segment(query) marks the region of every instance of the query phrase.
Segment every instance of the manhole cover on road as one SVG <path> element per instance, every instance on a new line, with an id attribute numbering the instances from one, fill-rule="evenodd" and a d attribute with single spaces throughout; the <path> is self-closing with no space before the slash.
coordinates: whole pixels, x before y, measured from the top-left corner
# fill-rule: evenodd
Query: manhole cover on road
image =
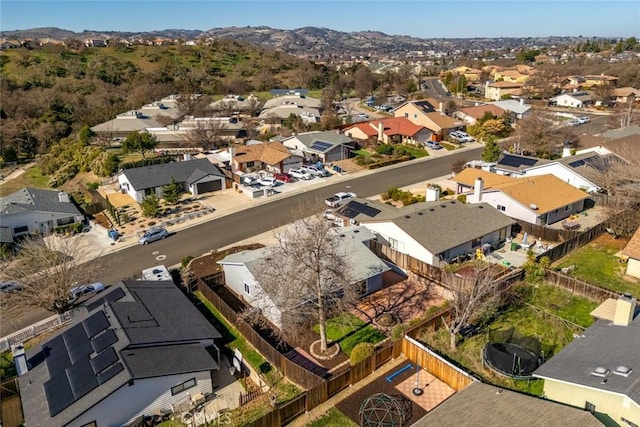
<path id="1" fill-rule="evenodd" d="M 152 255 L 154 255 L 154 256 L 159 254 L 159 251 L 154 251 L 153 250 Z"/>
<path id="2" fill-rule="evenodd" d="M 156 260 L 161 261 L 165 259 L 166 259 L 166 255 L 158 255 L 157 257 L 156 255 Z"/>

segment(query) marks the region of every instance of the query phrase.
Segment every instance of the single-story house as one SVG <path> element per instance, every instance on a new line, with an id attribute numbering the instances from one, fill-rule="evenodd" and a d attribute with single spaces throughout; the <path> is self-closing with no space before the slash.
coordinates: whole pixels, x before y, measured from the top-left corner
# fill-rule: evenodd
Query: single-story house
<path id="1" fill-rule="evenodd" d="M 228 255 L 217 263 L 223 267 L 225 285 L 240 298 L 256 308 L 260 309 L 265 317 L 277 327 L 281 328 L 281 311 L 278 307 L 278 302 L 272 296 L 265 293 L 256 278 L 257 273 L 269 252 L 269 247 L 255 250 L 247 250 Z M 363 227 L 343 228 L 335 232 L 338 239 L 338 250 L 345 254 L 344 262 L 348 263 L 352 285 L 360 288 L 361 296 L 368 295 L 381 289 L 383 284 L 383 273 L 389 271 L 390 267 L 373 253 L 368 246 L 369 241 L 374 240 L 376 236 Z"/>
<path id="2" fill-rule="evenodd" d="M 49 234 L 59 227 L 82 222 L 86 218 L 67 193 L 62 191 L 31 188 L 25 188 L 0 199 L 0 223 L 2 227 L 10 230 L 12 239 L 19 236 L 34 233 Z"/>
<path id="3" fill-rule="evenodd" d="M 345 135 L 358 140 L 363 140 L 369 142 L 388 144 L 403 144 L 420 145 L 425 142 L 431 140 L 433 133 L 422 126 L 415 124 L 406 118 L 402 117 L 393 117 L 384 119 L 358 123 L 344 129 Z"/>
<path id="4" fill-rule="evenodd" d="M 626 274 L 636 278 L 640 278 L 640 228 L 638 228 L 621 253 L 627 258 Z"/>
<path id="5" fill-rule="evenodd" d="M 465 123 L 452 117 L 446 115 L 440 102 L 437 110 L 434 106 L 436 101 L 432 100 L 420 100 L 418 101 L 408 101 L 395 108 L 393 111 L 394 117 L 402 117 L 406 118 L 415 124 L 426 128 L 432 132 L 431 140 L 440 141 L 451 132 L 465 127 Z"/>
<path id="6" fill-rule="evenodd" d="M 501 117 L 506 111 L 500 107 L 496 105 L 490 104 L 485 104 L 471 107 L 462 108 L 454 113 L 453 116 L 463 121 L 467 124 L 472 125 L 476 124 L 477 121 L 483 117 L 488 113 L 495 117 Z"/>
<path id="7" fill-rule="evenodd" d="M 189 160 L 159 164 L 123 170 L 117 175 L 118 186 L 140 204 L 146 195 L 153 194 L 162 199 L 162 188 L 173 180 L 183 185 L 184 189 L 195 196 L 209 192 L 218 191 L 226 188 L 224 171 L 206 159 Z"/>
<path id="8" fill-rule="evenodd" d="M 627 104 L 625 103 L 640 101 L 640 90 L 632 87 L 625 87 L 621 88 L 617 88 L 613 90 L 614 102 L 620 104 Z"/>
<path id="9" fill-rule="evenodd" d="M 20 391 L 26 426 L 123 426 L 144 415 L 156 413 L 170 413 L 172 409 L 190 401 L 192 395 L 213 393 L 220 362 L 210 354 L 219 354 L 214 341 L 222 336 L 171 281 L 146 281 L 126 280 L 105 290 L 74 310 L 73 323 L 27 351 L 25 356 L 19 356 L 17 361 L 26 371 L 19 376 Z"/>
<path id="10" fill-rule="evenodd" d="M 566 107 L 581 108 L 593 105 L 594 101 L 593 97 L 589 93 L 585 92 L 573 92 L 561 94 L 550 99 L 550 101 L 555 102 L 557 106 Z"/>
<path id="11" fill-rule="evenodd" d="M 509 81 L 501 81 L 493 82 L 487 81 L 485 84 L 485 98 L 490 100 L 497 101 L 508 95 L 519 96 L 522 94 L 522 88 L 524 84 L 523 82 Z"/>
<path id="12" fill-rule="evenodd" d="M 225 96 L 223 99 L 213 102 L 208 106 L 212 110 L 230 114 L 234 112 L 244 112 L 252 114 L 258 110 L 260 103 L 260 99 L 253 94 L 246 97 L 231 94 Z"/>
<path id="13" fill-rule="evenodd" d="M 439 267 L 455 259 L 460 255 L 466 255 L 488 245 L 494 248 L 511 236 L 511 228 L 515 221 L 484 203 L 476 205 L 460 203 L 456 200 L 417 203 L 375 216 L 371 219 L 363 218 L 358 221 L 378 236 L 378 241 L 385 244 L 398 251 L 409 255 L 431 265 Z"/>
<path id="14" fill-rule="evenodd" d="M 532 108 L 531 105 L 526 105 L 524 98 L 519 100 L 502 100 L 489 103 L 498 107 L 508 112 L 511 116 L 513 121 L 522 119 L 524 117 L 530 112 Z"/>
<path id="15" fill-rule="evenodd" d="M 134 132 L 140 132 L 150 128 L 161 128 L 163 126 L 151 116 L 143 114 L 141 111 L 136 110 L 132 110 L 119 114 L 113 119 L 95 126 L 91 127 L 91 129 L 95 134 L 113 139 L 114 138 L 125 138 L 130 134 Z"/>
<path id="16" fill-rule="evenodd" d="M 335 225 L 344 226 L 342 227 L 360 225 L 360 221 L 374 219 L 379 216 L 390 215 L 397 211 L 395 207 L 379 201 L 359 198 L 352 198 L 334 210 L 327 210 L 324 214 L 327 219 L 334 221 Z"/>
<path id="17" fill-rule="evenodd" d="M 284 146 L 292 150 L 296 150 L 303 153 L 310 161 L 315 162 L 320 161 L 324 163 L 329 163 L 338 161 L 349 158 L 350 151 L 354 149 L 353 140 L 348 136 L 329 129 L 328 131 L 319 131 L 300 133 L 283 139 L 282 142 Z"/>
<path id="18" fill-rule="evenodd" d="M 303 162 L 303 157 L 293 154 L 278 140 L 273 142 L 263 142 L 259 144 L 238 145 L 231 148 L 233 152 L 233 159 L 234 167 L 236 172 L 244 172 L 252 170 L 260 170 L 265 169 L 274 173 L 286 172 L 293 168 L 299 167 Z"/>
<path id="19" fill-rule="evenodd" d="M 266 101 L 258 117 L 258 118 L 275 123 L 279 123 L 283 120 L 287 118 L 292 114 L 301 117 L 305 123 L 311 123 L 318 122 L 322 113 L 322 104 L 320 99 L 295 94 L 293 95 L 286 95 L 274 98 Z"/>
<path id="20" fill-rule="evenodd" d="M 199 117 L 187 116 L 183 121 L 174 126 L 170 126 L 169 129 L 179 131 L 182 133 L 193 132 L 204 132 L 211 136 L 214 136 L 223 139 L 232 141 L 236 139 L 246 137 L 246 131 L 244 122 L 235 117 Z"/>
<path id="21" fill-rule="evenodd" d="M 473 168 L 466 168 L 451 179 L 458 184 L 457 192 L 467 194 L 467 204 L 485 203 L 512 218 L 538 225 L 549 225 L 555 223 L 575 214 L 582 212 L 585 200 L 589 198 L 588 194 L 550 174 L 530 177 L 515 178 L 497 174 Z"/>
<path id="22" fill-rule="evenodd" d="M 634 426 L 640 424 L 640 353 L 638 349 L 640 333 L 640 318 L 635 298 L 628 294 L 623 294 L 617 299 L 608 299 L 590 314 L 597 319 L 594 323 L 575 337 L 573 341 L 534 371 L 533 376 L 544 380 L 544 395 L 546 399 L 585 409 L 607 421 L 606 425 Z"/>
<path id="23" fill-rule="evenodd" d="M 617 86 L 618 77 L 602 74 L 598 75 L 584 75 L 585 82 L 584 80 L 583 86 L 589 87 L 599 85 L 607 84 L 613 87 Z"/>

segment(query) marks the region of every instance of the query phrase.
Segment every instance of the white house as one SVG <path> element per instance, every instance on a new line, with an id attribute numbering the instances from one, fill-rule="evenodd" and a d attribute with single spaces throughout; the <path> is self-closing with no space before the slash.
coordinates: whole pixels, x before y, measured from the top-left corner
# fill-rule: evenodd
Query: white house
<path id="1" fill-rule="evenodd" d="M 485 204 L 474 205 L 464 204 L 456 200 L 438 201 L 420 203 L 382 213 L 369 218 L 361 216 L 359 222 L 378 236 L 378 241 L 384 243 L 398 251 L 409 255 L 431 265 L 439 267 L 461 255 L 472 253 L 477 249 L 489 246 L 493 248 L 510 237 L 513 220 Z"/>
<path id="2" fill-rule="evenodd" d="M 142 416 L 162 412 L 168 412 L 199 394 L 211 394 L 220 372 L 218 363 L 211 354 L 218 353 L 213 340 L 221 338 L 220 333 L 206 320 L 171 281 L 139 281 L 131 280 L 108 288 L 75 310 L 73 324 L 28 350 L 26 359 L 18 360 L 28 371 L 19 377 L 22 404 L 26 424 L 30 426 L 119 426 L 127 424 Z"/>
<path id="3" fill-rule="evenodd" d="M 218 262 L 223 269 L 226 286 L 242 299 L 252 306 L 261 310 L 264 316 L 268 319 L 277 327 L 281 328 L 281 311 L 278 307 L 278 303 L 265 293 L 256 279 L 257 272 L 268 254 L 269 247 L 255 250 L 247 250 L 228 255 Z M 376 237 L 364 227 L 352 227 L 336 232 L 339 239 L 339 249 L 347 255 L 344 261 L 349 264 L 350 277 L 354 286 L 362 287 L 362 296 L 370 294 L 382 288 L 383 282 L 383 273 L 390 270 L 390 267 L 370 251 L 366 243 Z"/>
<path id="4" fill-rule="evenodd" d="M 468 203 L 474 204 L 479 203 L 488 204 L 512 218 L 538 225 L 549 225 L 581 212 L 584 208 L 584 201 L 589 198 L 589 194 L 575 188 L 552 175 L 545 175 L 517 178 L 510 177 L 472 168 L 467 168 L 452 178 L 458 185 L 458 193 L 466 193 Z"/>
<path id="5" fill-rule="evenodd" d="M 590 94 L 586 92 L 573 92 L 569 93 L 565 93 L 552 98 L 550 100 L 556 103 L 557 106 L 578 108 L 582 108 L 593 104 L 594 100 Z"/>
<path id="6" fill-rule="evenodd" d="M 201 159 L 189 160 L 159 164 L 123 170 L 117 176 L 119 186 L 138 203 L 142 202 L 145 196 L 155 194 L 162 199 L 162 188 L 168 184 L 174 179 L 177 183 L 182 184 L 184 189 L 195 196 L 209 192 L 225 189 L 225 174 L 215 165 L 211 163 L 207 158 Z"/>
<path id="7" fill-rule="evenodd" d="M 504 100 L 492 102 L 490 104 L 498 107 L 507 112 L 511 115 L 514 120 L 520 120 L 532 111 L 532 105 L 525 105 L 525 100 L 521 98 L 520 100 Z"/>
<path id="8" fill-rule="evenodd" d="M 56 228 L 84 221 L 84 215 L 73 202 L 69 194 L 62 191 L 31 188 L 25 188 L 0 199 L 0 223 L 3 228 L 10 230 L 12 238 L 32 233 L 38 233 L 47 234 L 53 232 Z"/>

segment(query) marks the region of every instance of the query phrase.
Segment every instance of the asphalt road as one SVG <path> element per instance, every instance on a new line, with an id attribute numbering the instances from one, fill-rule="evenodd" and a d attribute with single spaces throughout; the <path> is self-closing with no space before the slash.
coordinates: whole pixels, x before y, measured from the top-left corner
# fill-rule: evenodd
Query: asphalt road
<path id="1" fill-rule="evenodd" d="M 101 263 L 99 281 L 108 284 L 115 283 L 124 278 L 138 276 L 141 270 L 158 264 L 171 265 L 179 263 L 186 256 L 196 256 L 268 231 L 295 220 L 295 209 L 300 203 L 315 202 L 321 203 L 325 198 L 339 191 L 351 191 L 362 197 L 369 197 L 381 193 L 391 187 L 401 187 L 450 174 L 452 163 L 460 159 L 470 160 L 479 158 L 482 148 L 478 148 L 424 161 L 416 161 L 369 175 L 358 177 L 284 198 L 276 200 L 183 230 L 165 239 L 149 245 L 131 247 L 100 258 L 96 261 Z"/>

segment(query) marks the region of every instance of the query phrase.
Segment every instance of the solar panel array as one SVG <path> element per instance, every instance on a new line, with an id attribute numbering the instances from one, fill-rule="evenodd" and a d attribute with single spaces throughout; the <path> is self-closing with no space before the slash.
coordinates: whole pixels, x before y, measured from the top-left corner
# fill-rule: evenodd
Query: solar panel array
<path id="1" fill-rule="evenodd" d="M 118 339 L 103 311 L 98 311 L 80 323 L 52 339 L 43 346 L 43 352 L 49 372 L 50 378 L 44 385 L 45 393 L 51 416 L 55 416 L 77 400 L 120 372 L 124 369 L 115 350 L 112 346 Z"/>
<path id="2" fill-rule="evenodd" d="M 91 303 L 86 305 L 87 310 L 90 312 L 96 309 L 105 303 L 116 301 L 123 297 L 125 293 L 120 287 L 116 287 L 107 293 L 105 293 L 102 297 L 97 299 Z"/>
<path id="3" fill-rule="evenodd" d="M 515 168 L 518 168 L 522 166 L 532 166 L 536 164 L 539 160 L 534 158 L 528 158 L 517 156 L 510 155 L 506 155 L 501 159 L 499 160 L 498 164 Z"/>
<path id="4" fill-rule="evenodd" d="M 351 201 L 339 210 L 339 214 L 348 218 L 355 218 L 357 215 L 362 214 L 371 217 L 373 217 L 381 212 L 380 210 L 362 203 L 355 201 Z"/>
<path id="5" fill-rule="evenodd" d="M 310 149 L 313 150 L 323 152 L 331 148 L 334 144 L 328 142 L 320 141 L 316 141 L 311 144 Z"/>

